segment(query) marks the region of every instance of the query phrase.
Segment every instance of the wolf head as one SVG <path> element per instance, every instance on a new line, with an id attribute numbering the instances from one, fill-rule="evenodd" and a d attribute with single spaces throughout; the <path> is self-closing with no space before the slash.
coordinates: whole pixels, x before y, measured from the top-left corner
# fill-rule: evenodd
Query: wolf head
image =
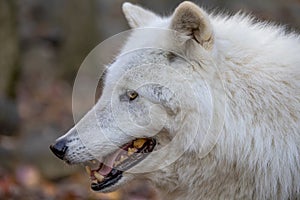
<path id="1" fill-rule="evenodd" d="M 104 192 L 111 191 L 137 176 L 144 176 L 149 178 L 160 171 L 173 171 L 172 165 L 182 156 L 188 156 L 189 152 L 199 152 L 206 140 L 206 135 L 213 113 L 213 103 L 208 82 L 212 80 L 213 74 L 211 69 L 213 64 L 212 57 L 214 49 L 214 33 L 208 16 L 201 8 L 190 2 L 183 2 L 176 9 L 173 15 L 167 18 L 163 18 L 147 10 L 129 3 L 123 3 L 123 11 L 129 23 L 133 30 L 122 50 L 115 60 L 108 68 L 105 78 L 102 96 L 90 111 L 68 132 L 57 140 L 50 148 L 59 158 L 70 164 L 83 163 L 87 164 L 96 162 L 94 169 L 86 168 L 91 177 L 93 190 Z"/>

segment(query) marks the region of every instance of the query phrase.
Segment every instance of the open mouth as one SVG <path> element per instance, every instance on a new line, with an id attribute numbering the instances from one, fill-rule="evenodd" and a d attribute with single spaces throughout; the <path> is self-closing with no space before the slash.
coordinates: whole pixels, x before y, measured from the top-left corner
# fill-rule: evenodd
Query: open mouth
<path id="1" fill-rule="evenodd" d="M 148 156 L 153 150 L 156 144 L 156 140 L 152 138 L 139 138 L 128 143 L 124 145 L 119 149 L 105 158 L 104 163 L 100 163 L 97 169 L 92 169 L 88 166 L 85 167 L 87 172 L 90 177 L 92 182 L 91 186 L 92 190 L 97 191 L 103 190 L 103 189 L 111 186 L 118 182 L 122 178 L 123 172 L 131 168 L 136 165 Z"/>

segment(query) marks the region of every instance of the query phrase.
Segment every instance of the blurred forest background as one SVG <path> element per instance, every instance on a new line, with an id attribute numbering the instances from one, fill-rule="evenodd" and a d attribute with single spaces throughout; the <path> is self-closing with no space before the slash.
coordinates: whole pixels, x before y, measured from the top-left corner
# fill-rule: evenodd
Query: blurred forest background
<path id="1" fill-rule="evenodd" d="M 138 180 L 115 192 L 107 194 L 98 194 L 90 191 L 89 180 L 82 167 L 69 167 L 54 157 L 49 150 L 49 146 L 56 138 L 64 133 L 73 125 L 72 110 L 72 86 L 78 68 L 85 57 L 94 47 L 107 38 L 122 31 L 129 29 L 121 11 L 122 0 L 0 0 L 0 199 L 99 199 L 152 200 L 157 199 L 156 193 L 146 181 Z M 259 18 L 286 25 L 287 29 L 299 32 L 300 26 L 300 0 L 200 0 L 195 2 L 211 11 L 227 11 L 232 14 L 239 10 L 250 12 Z M 181 0 L 130 0 L 130 2 L 139 4 L 164 15 L 171 14 L 173 10 Z"/>

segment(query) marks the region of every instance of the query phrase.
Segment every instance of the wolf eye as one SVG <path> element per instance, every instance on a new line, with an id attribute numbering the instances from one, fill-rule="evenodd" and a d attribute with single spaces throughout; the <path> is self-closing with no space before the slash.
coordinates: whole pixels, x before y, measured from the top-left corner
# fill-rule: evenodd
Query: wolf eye
<path id="1" fill-rule="evenodd" d="M 136 91 L 132 90 L 128 90 L 127 93 L 127 95 L 130 101 L 131 101 L 137 98 L 138 97 L 138 93 Z"/>

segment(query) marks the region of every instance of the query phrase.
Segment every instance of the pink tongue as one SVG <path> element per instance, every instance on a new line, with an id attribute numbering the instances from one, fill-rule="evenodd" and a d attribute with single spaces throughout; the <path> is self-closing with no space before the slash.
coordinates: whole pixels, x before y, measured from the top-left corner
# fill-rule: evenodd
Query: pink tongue
<path id="1" fill-rule="evenodd" d="M 114 162 L 118 156 L 122 151 L 124 151 L 123 149 L 119 148 L 117 151 L 110 155 L 106 157 L 103 163 L 103 165 L 99 171 L 98 172 L 103 176 L 105 176 L 110 173 L 113 167 Z"/>

